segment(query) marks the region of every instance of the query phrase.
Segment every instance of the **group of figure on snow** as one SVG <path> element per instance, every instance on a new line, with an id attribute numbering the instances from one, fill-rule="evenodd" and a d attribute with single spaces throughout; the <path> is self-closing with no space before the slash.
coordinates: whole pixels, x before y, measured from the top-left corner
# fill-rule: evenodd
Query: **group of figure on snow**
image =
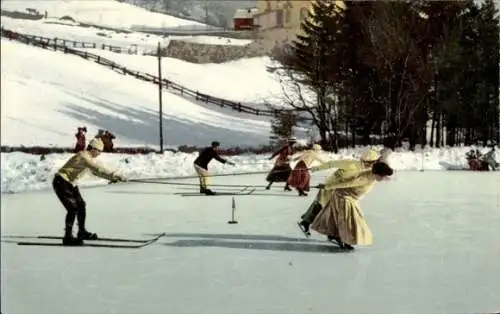
<path id="1" fill-rule="evenodd" d="M 483 154 L 477 149 L 471 149 L 466 155 L 466 159 L 470 170 L 475 171 L 495 171 L 499 165 L 496 161 L 495 142 L 490 142 L 487 146 L 491 149 L 487 153 Z"/>
<path id="2" fill-rule="evenodd" d="M 372 243 L 372 234 L 364 218 L 359 202 L 362 196 L 369 192 L 377 181 L 382 181 L 393 175 L 393 169 L 388 165 L 386 155 L 372 149 L 364 154 L 360 160 L 328 160 L 321 155 L 322 151 L 321 146 L 317 145 L 292 159 L 294 139 L 289 139 L 286 145 L 272 155 L 270 159 L 278 156 L 275 165 L 266 178 L 269 183 L 266 189 L 270 189 L 273 182 L 286 182 L 285 190 L 290 191 L 290 186 L 297 189 L 299 195 L 305 196 L 310 187 L 310 172 L 335 168 L 337 170 L 326 179 L 325 183 L 318 186 L 319 190 L 314 200 L 298 224 L 304 233 L 309 237 L 311 229 L 327 236 L 328 241 L 334 241 L 343 249 L 353 249 L 353 245 L 368 245 Z M 86 216 L 86 205 L 76 183 L 88 170 L 97 176 L 108 180 L 112 183 L 128 181 L 123 177 L 98 165 L 94 160 L 104 149 L 103 141 L 99 138 L 93 138 L 85 149 L 76 153 L 61 167 L 54 177 L 52 184 L 55 193 L 67 212 L 65 220 L 65 233 L 63 239 L 63 245 L 82 245 L 84 240 L 94 240 L 98 238 L 97 234 L 88 231 L 85 226 Z M 200 192 L 209 195 L 216 194 L 208 188 L 210 177 L 207 166 L 213 158 L 222 163 L 235 164 L 219 156 L 220 142 L 212 142 L 211 146 L 202 150 L 194 162 L 194 168 L 200 180 Z M 76 218 L 78 225 L 77 237 L 73 236 L 73 226 Z M 297 162 L 293 170 L 289 167 L 292 160 Z M 315 167 L 310 167 L 315 160 L 321 164 Z"/>

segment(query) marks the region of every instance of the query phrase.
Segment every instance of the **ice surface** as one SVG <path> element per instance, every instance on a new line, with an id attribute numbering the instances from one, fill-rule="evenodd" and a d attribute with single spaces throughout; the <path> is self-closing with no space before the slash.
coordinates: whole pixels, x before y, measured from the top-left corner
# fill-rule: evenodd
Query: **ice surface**
<path id="1" fill-rule="evenodd" d="M 164 185 L 130 184 L 81 189 L 88 206 L 88 228 L 102 236 L 145 237 L 149 234 L 165 232 L 169 234 L 154 245 L 138 250 L 91 248 L 24 247 L 2 242 L 2 313 L 16 314 L 33 313 L 45 314 L 132 313 L 233 314 L 276 313 L 486 313 L 499 312 L 500 278 L 499 266 L 500 254 L 500 180 L 492 173 L 450 172 L 399 172 L 393 180 L 379 184 L 361 201 L 367 221 L 374 234 L 374 245 L 360 248 L 351 253 L 340 253 L 320 235 L 314 233 L 311 240 L 305 240 L 295 223 L 314 197 L 300 198 L 293 192 L 282 192 L 282 184 L 276 184 L 272 191 L 258 190 L 259 195 L 235 197 L 237 225 L 226 224 L 231 216 L 231 197 L 183 197 L 172 194 L 189 190 Z M 2 235 L 60 235 L 63 230 L 64 210 L 50 190 L 2 196 Z M 214 177 L 214 184 L 235 184 L 264 185 L 264 176 Z M 314 174 L 313 183 L 322 179 Z"/>

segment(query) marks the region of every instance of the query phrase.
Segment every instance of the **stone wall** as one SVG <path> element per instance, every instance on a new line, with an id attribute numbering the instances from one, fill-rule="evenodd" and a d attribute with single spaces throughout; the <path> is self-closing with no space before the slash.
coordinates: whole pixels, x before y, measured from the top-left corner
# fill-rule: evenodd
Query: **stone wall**
<path id="1" fill-rule="evenodd" d="M 163 56 L 184 60 L 193 63 L 220 63 L 232 61 L 244 58 L 260 57 L 261 56 L 270 55 L 272 50 L 279 42 L 270 41 L 268 40 L 258 39 L 245 46 L 229 45 L 215 45 L 187 42 L 180 40 L 171 40 L 169 46 L 163 50 Z"/>

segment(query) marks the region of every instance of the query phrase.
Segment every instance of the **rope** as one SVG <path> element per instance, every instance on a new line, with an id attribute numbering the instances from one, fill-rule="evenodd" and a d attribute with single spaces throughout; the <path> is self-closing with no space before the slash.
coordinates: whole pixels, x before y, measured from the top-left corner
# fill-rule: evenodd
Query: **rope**
<path id="1" fill-rule="evenodd" d="M 154 184 L 172 185 L 187 186 L 199 186 L 199 183 L 192 183 L 170 182 L 161 181 L 147 180 L 141 180 L 135 179 L 137 180 L 128 180 L 127 182 L 141 183 Z M 252 185 L 224 184 L 210 184 L 210 186 L 217 187 L 247 187 L 260 188 L 264 188 L 268 186 L 263 185 Z M 311 188 L 320 188 L 320 186 L 315 185 L 317 186 L 311 186 Z"/>
<path id="2" fill-rule="evenodd" d="M 143 183 L 156 184 L 170 185 L 189 186 L 199 186 L 199 183 L 191 183 L 171 182 L 160 181 L 148 180 L 139 180 L 135 179 L 137 180 L 128 180 L 127 182 Z M 248 185 L 244 185 L 218 184 L 210 184 L 210 186 L 219 187 L 264 187 L 262 188 L 267 187 L 263 185 L 262 186 L 256 185 L 257 186 Z"/>
<path id="3" fill-rule="evenodd" d="M 197 175 L 193 175 L 191 176 L 187 176 L 167 177 L 145 178 L 133 179 L 136 180 L 147 181 L 151 180 L 155 181 L 156 180 L 177 180 L 192 179 L 196 179 L 200 177 Z M 266 174 L 270 172 L 269 169 L 268 171 L 246 172 L 229 173 L 215 174 L 210 174 L 209 177 L 219 177 L 232 176 L 249 175 L 262 174 Z M 286 172 L 290 170 L 288 170 L 274 170 L 273 173 Z M 130 180 L 128 181 L 132 181 L 134 180 Z"/>

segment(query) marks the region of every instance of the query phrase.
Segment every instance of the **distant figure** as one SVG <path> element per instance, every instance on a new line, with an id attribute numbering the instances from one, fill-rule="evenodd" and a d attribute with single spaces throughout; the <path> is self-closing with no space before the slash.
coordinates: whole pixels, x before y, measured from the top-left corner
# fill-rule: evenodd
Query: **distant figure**
<path id="1" fill-rule="evenodd" d="M 199 178 L 200 189 L 200 193 L 208 195 L 215 195 L 215 193 L 207 187 L 210 183 L 210 177 L 208 171 L 208 165 L 213 158 L 220 162 L 224 164 L 226 163 L 234 166 L 235 164 L 220 157 L 218 153 L 220 148 L 220 143 L 217 141 L 213 141 L 210 146 L 205 148 L 200 152 L 198 157 L 194 160 L 194 167 L 197 174 Z"/>
<path id="2" fill-rule="evenodd" d="M 498 164 L 496 161 L 496 155 L 495 148 L 494 144 L 490 144 L 490 151 L 480 157 L 481 162 L 484 163 L 488 171 L 489 170 L 496 171 L 497 166 L 498 168 Z"/>
<path id="3" fill-rule="evenodd" d="M 101 129 L 99 129 L 97 135 L 94 137 L 101 139 L 104 145 L 104 147 L 103 152 L 112 153 L 114 149 L 113 139 L 115 139 L 116 138 L 114 134 L 113 134 L 107 130 Z"/>
<path id="4" fill-rule="evenodd" d="M 102 138 L 104 145 L 104 152 L 112 153 L 114 150 L 114 146 L 113 141 L 116 137 L 115 135 L 108 131 L 105 131 L 105 132 Z"/>
<path id="5" fill-rule="evenodd" d="M 103 129 L 99 129 L 97 134 L 96 134 L 95 138 L 102 138 L 103 134 L 104 136 L 105 130 Z"/>
<path id="6" fill-rule="evenodd" d="M 77 128 L 77 132 L 75 135 L 76 139 L 77 139 L 74 152 L 77 153 L 85 149 L 86 143 L 86 136 L 87 130 L 85 126 L 83 127 L 79 127 Z"/>

